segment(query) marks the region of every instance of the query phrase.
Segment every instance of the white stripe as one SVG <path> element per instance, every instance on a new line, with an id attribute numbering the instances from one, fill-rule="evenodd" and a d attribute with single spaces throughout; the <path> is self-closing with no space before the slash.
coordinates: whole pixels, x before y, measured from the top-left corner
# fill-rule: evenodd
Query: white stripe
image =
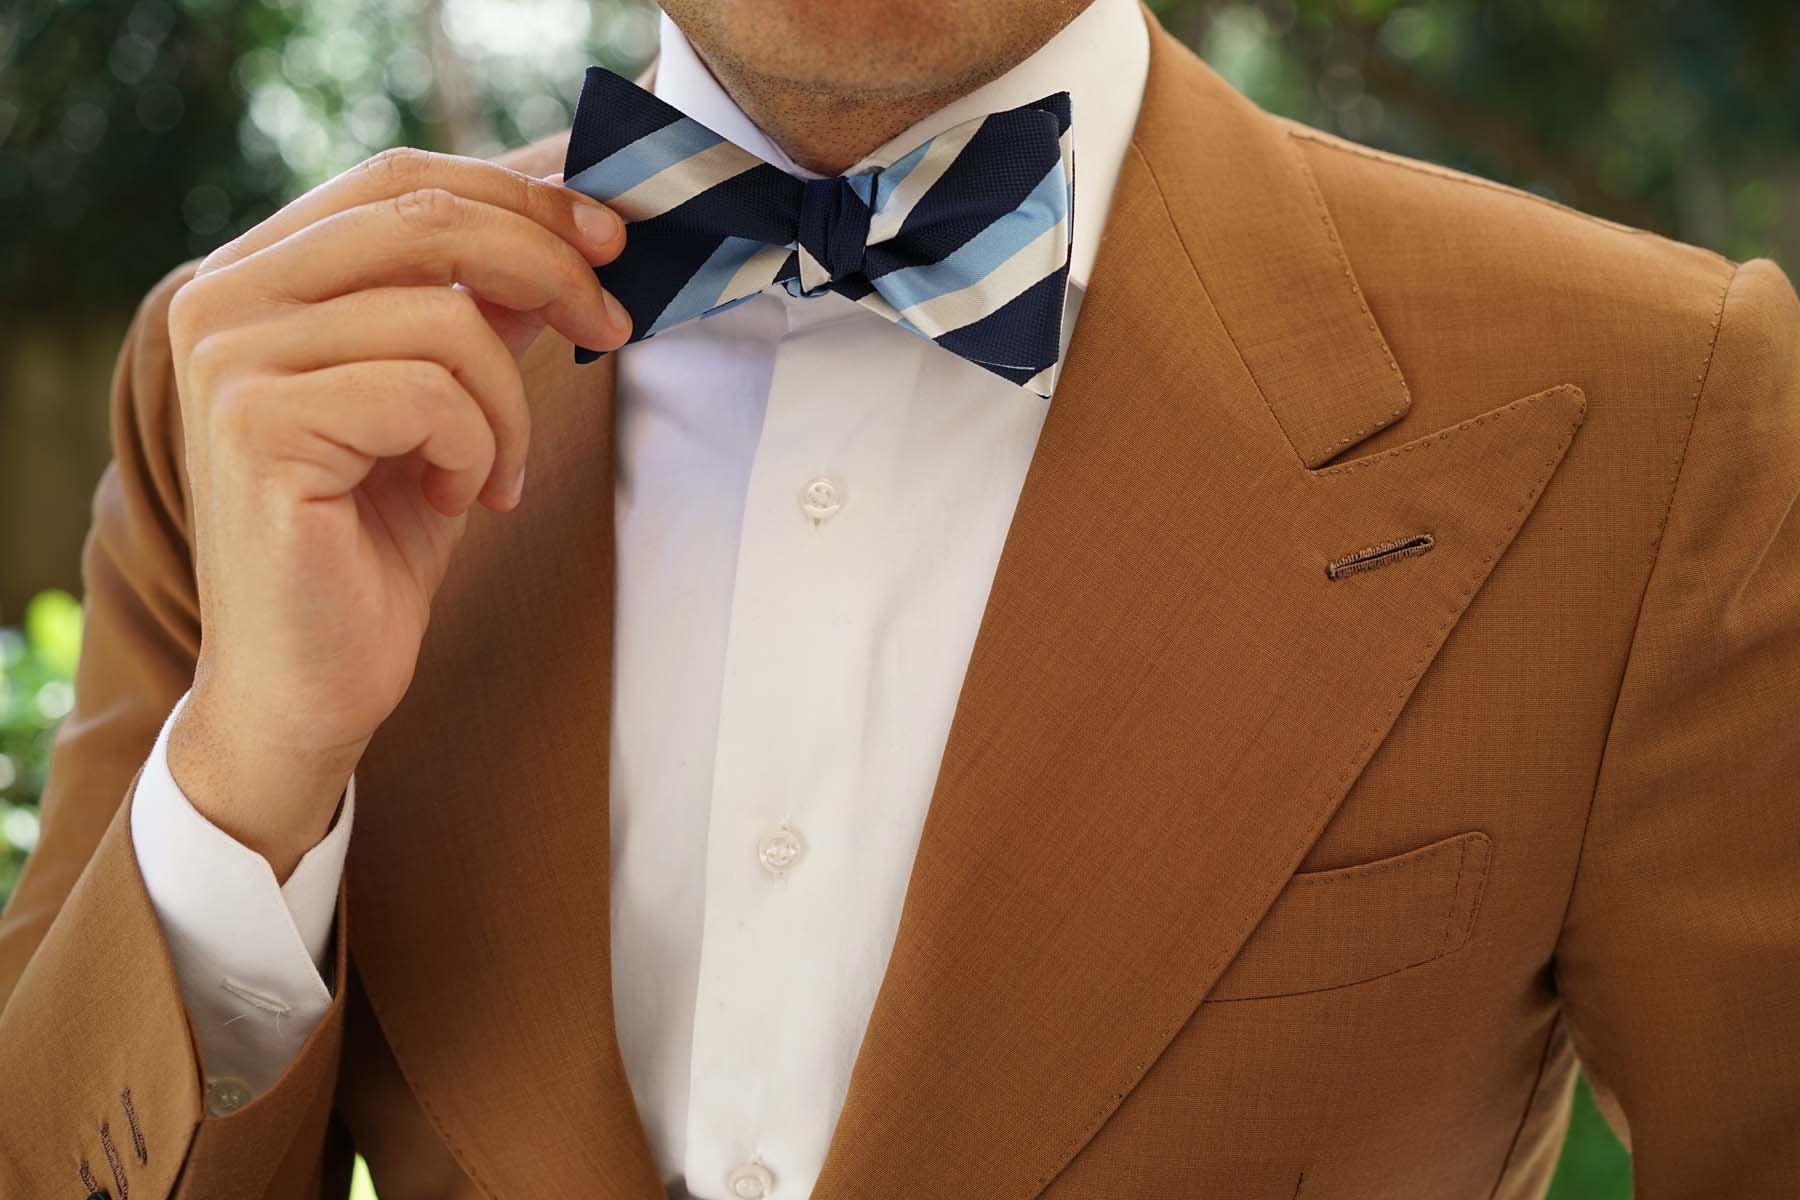
<path id="1" fill-rule="evenodd" d="M 799 281 L 803 290 L 809 291 L 831 281 L 831 274 L 808 250 L 804 245 L 797 246 L 799 274 Z"/>
<path id="2" fill-rule="evenodd" d="M 1069 194 L 1069 211 L 1073 213 L 1075 183 L 1074 178 L 1073 150 L 1071 138 L 1072 127 L 1064 131 L 1059 141 L 1060 153 Z"/>
<path id="3" fill-rule="evenodd" d="M 872 291 L 859 298 L 857 303 L 862 305 L 881 316 L 899 325 L 901 318 L 897 310 L 877 291 Z"/>
<path id="4" fill-rule="evenodd" d="M 1050 398 L 1053 389 L 1059 363 L 1054 362 L 1021 386 L 1036 396 L 1046 399 Z"/>
<path id="5" fill-rule="evenodd" d="M 896 236 L 907 217 L 933 185 L 945 174 L 967 143 L 986 121 L 971 121 L 937 136 L 923 158 L 872 216 L 865 244 L 873 245 Z"/>
<path id="6" fill-rule="evenodd" d="M 761 160 L 729 142 L 723 141 L 668 167 L 606 203 L 628 222 L 644 221 L 665 213 L 721 183 L 757 166 Z"/>
<path id="7" fill-rule="evenodd" d="M 959 290 L 939 295 L 901 311 L 900 315 L 934 339 L 985 317 L 1059 269 L 1068 258 L 1069 234 L 1067 221 L 1058 221 L 984 277 Z M 882 280 L 877 278 L 874 282 L 878 289 Z"/>
<path id="8" fill-rule="evenodd" d="M 721 292 L 715 304 L 724 304 L 759 291 L 773 283 L 790 252 L 788 246 L 770 245 L 752 255 L 737 271 Z"/>

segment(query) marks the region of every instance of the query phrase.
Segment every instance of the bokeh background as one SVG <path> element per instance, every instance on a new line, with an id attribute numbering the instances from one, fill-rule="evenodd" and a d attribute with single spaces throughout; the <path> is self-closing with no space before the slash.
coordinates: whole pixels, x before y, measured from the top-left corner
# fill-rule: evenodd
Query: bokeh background
<path id="1" fill-rule="evenodd" d="M 166 270 L 253 225 L 296 194 L 396 142 L 480 156 L 554 131 L 568 122 L 583 69 L 590 61 L 633 72 L 655 51 L 656 11 L 646 0 L 8 0 L 0 10 L 0 901 L 37 837 L 36 805 L 49 733 L 73 702 L 70 680 L 80 643 L 78 554 L 93 486 L 107 458 L 105 403 L 113 357 L 136 300 Z M 1745 258 L 1763 254 L 1800 269 L 1800 3 L 1776 0 L 1148 0 L 1161 21 L 1263 106 L 1352 138 L 1527 188 L 1578 208 Z M 1612 1200 L 1630 1195 L 1629 1161 L 1581 1088 L 1553 1194 L 1559 1200 Z M 359 1176 L 358 1200 L 374 1196 Z"/>

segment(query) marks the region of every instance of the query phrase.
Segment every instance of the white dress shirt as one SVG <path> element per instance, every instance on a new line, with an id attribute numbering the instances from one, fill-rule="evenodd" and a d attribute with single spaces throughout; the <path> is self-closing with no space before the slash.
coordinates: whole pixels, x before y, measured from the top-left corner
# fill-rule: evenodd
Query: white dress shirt
<path id="1" fill-rule="evenodd" d="M 618 1039 L 635 1101 L 669 1192 L 705 1200 L 807 1197 L 821 1166 L 898 926 L 902 901 L 967 662 L 1048 403 L 835 294 L 796 299 L 777 287 L 717 314 L 618 351 L 615 623 L 610 807 L 612 964 Z M 168 774 L 163 730 L 139 783 L 132 814 L 133 842 L 198 1034 L 213 1112 L 231 1111 L 275 1081 L 330 1003 L 320 970 L 354 811 L 354 784 L 332 829 L 280 888 L 265 862 L 199 817 Z M 884 165 L 952 124 L 1069 90 L 1076 183 L 1066 347 L 1142 96 L 1149 36 L 1136 0 L 1100 0 L 1014 69 L 921 121 L 851 168 Z M 665 15 L 654 92 L 667 102 L 766 160 L 807 177 L 730 99 Z"/>

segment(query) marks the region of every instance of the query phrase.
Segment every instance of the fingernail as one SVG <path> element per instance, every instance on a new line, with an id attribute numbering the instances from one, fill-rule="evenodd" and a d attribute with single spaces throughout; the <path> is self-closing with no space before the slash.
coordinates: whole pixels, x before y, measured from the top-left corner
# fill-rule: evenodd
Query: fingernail
<path id="1" fill-rule="evenodd" d="M 634 326 L 630 315 L 611 292 L 603 290 L 603 300 L 609 320 L 614 327 L 628 337 Z"/>
<path id="2" fill-rule="evenodd" d="M 578 230 L 594 249 L 603 249 L 610 245 L 622 228 L 619 218 L 609 209 L 599 205 L 582 202 L 575 205 L 574 218 Z"/>
<path id="3" fill-rule="evenodd" d="M 509 488 L 509 496 L 513 504 L 517 504 L 521 497 L 525 479 L 525 466 L 521 465 L 514 475 Z"/>

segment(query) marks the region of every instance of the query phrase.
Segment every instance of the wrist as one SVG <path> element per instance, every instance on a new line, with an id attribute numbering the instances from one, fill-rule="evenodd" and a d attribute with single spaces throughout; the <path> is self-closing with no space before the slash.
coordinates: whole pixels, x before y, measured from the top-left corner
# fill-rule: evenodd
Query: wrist
<path id="1" fill-rule="evenodd" d="M 170 727 L 166 750 L 169 770 L 181 792 L 199 814 L 230 837 L 267 859 L 278 881 L 285 881 L 303 855 L 328 833 L 339 802 L 367 742 L 325 749 L 294 746 L 255 728 L 252 722 L 215 706 L 198 685 Z"/>

